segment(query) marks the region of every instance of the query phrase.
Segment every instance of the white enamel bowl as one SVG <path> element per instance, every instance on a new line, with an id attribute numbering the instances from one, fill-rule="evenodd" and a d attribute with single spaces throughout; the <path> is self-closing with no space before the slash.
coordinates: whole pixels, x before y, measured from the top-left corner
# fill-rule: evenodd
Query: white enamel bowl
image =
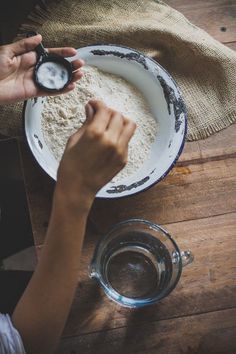
<path id="1" fill-rule="evenodd" d="M 119 184 L 109 183 L 105 186 L 97 193 L 97 197 L 108 198 L 124 197 L 137 193 L 146 189 L 155 184 L 165 177 L 168 172 L 172 169 L 180 154 L 183 148 L 186 132 L 187 122 L 187 118 L 185 106 L 177 85 L 168 73 L 157 63 L 150 58 L 130 48 L 113 45 L 93 45 L 78 49 L 78 57 L 83 58 L 88 65 L 93 65 L 105 71 L 119 75 L 137 87 L 143 94 L 149 103 L 151 111 L 154 117 L 158 122 L 159 130 L 151 149 L 150 159 L 145 161 L 141 169 L 130 177 L 123 180 Z M 36 99 L 31 99 L 26 102 L 24 109 L 24 120 L 26 137 L 31 151 L 41 167 L 55 180 L 57 175 L 58 163 L 50 151 L 45 142 L 41 125 L 41 117 L 45 98 L 40 98 Z"/>

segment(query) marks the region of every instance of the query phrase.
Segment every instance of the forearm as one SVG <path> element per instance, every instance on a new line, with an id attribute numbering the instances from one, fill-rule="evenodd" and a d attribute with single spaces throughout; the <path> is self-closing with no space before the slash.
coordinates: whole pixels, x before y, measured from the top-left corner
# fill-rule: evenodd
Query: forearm
<path id="1" fill-rule="evenodd" d="M 67 318 L 74 295 L 78 280 L 80 254 L 82 246 L 85 230 L 87 217 L 92 201 L 82 197 L 76 208 L 68 203 L 64 203 L 64 196 L 56 192 L 54 198 L 52 213 L 50 222 L 45 242 L 38 266 L 26 290 L 16 308 L 13 314 L 13 320 L 14 324 L 19 331 L 21 335 L 28 354 L 48 353 L 52 353 L 60 336 Z"/>

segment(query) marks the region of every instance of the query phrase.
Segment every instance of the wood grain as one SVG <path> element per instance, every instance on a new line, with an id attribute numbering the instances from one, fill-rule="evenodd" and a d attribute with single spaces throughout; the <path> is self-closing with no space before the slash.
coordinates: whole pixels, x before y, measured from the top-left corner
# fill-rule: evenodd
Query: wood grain
<path id="1" fill-rule="evenodd" d="M 82 336 L 68 338 L 63 340 L 58 349 L 57 354 L 79 354 L 83 353 L 90 354 L 106 354 L 110 353 L 117 354 L 134 354 L 138 353 L 159 354 L 236 354 L 236 343 L 235 339 L 236 327 L 236 308 L 226 310 L 203 314 L 150 323 L 145 325 L 134 326 L 136 314 L 131 312 L 127 321 L 127 327 L 118 328 L 113 330 L 97 332 Z"/>
<path id="2" fill-rule="evenodd" d="M 191 250 L 195 258 L 193 263 L 184 269 L 179 284 L 172 293 L 158 304 L 139 310 L 132 310 L 120 307 L 107 298 L 94 280 L 89 279 L 88 272 L 88 266 L 91 260 L 98 237 L 95 233 L 88 229 L 85 239 L 81 260 L 81 269 L 79 277 L 79 284 L 69 318 L 63 336 L 74 336 L 107 329 L 126 326 L 131 314 L 135 314 L 132 321 L 133 325 L 140 324 L 145 325 L 149 322 L 173 318 L 236 307 L 236 260 L 234 256 L 236 252 L 235 234 L 236 226 L 236 213 L 220 216 L 165 225 L 161 225 L 172 234 L 181 250 Z"/>
<path id="3" fill-rule="evenodd" d="M 172 6 L 177 9 L 181 9 L 186 8 L 190 9 L 203 8 L 203 9 L 211 7 L 216 7 L 218 8 L 224 6 L 228 6 L 233 5 L 235 4 L 235 0 L 165 0 L 165 4 L 166 3 L 171 6 Z"/>
<path id="4" fill-rule="evenodd" d="M 205 161 L 210 159 L 214 160 L 215 159 L 223 159 L 224 157 L 235 156 L 236 152 L 236 145 L 235 141 L 236 131 L 236 125 L 234 124 L 228 128 L 221 131 L 213 135 L 206 139 L 192 142 L 187 142 L 185 145 L 184 150 L 178 162 L 180 165 L 181 162 L 194 163 L 197 161 Z M 235 50 L 236 48 L 236 42 L 235 44 Z"/>
<path id="5" fill-rule="evenodd" d="M 196 0 L 198 1 L 192 0 L 167 0 L 166 3 L 182 13 L 194 24 L 198 26 L 214 37 L 216 39 L 224 43 L 236 41 L 236 4 L 234 0 Z"/>
<path id="6" fill-rule="evenodd" d="M 123 220 L 135 217 L 147 219 L 159 223 L 163 224 L 207 217 L 228 213 L 236 210 L 236 200 L 234 196 L 236 192 L 236 168 L 235 159 L 226 159 L 219 161 L 204 162 L 196 165 L 188 164 L 187 166 L 174 168 L 171 174 L 158 184 L 147 191 L 131 197 L 113 200 L 96 200 L 91 211 L 91 218 L 101 232 L 105 231 L 112 225 Z"/>
<path id="7" fill-rule="evenodd" d="M 236 51 L 236 42 L 231 42 L 233 43 L 227 43 L 227 46 L 233 50 Z"/>
<path id="8" fill-rule="evenodd" d="M 97 235 L 88 230 L 85 240 L 81 262 L 80 281 L 67 325 L 63 335 L 68 336 L 92 332 L 107 328 L 126 326 L 130 315 L 134 312 L 133 324 L 145 324 L 152 321 L 202 313 L 236 306 L 236 260 L 234 256 L 236 252 L 235 234 L 236 226 L 236 213 L 214 217 L 172 224 L 161 225 L 170 232 L 182 250 L 190 249 L 194 255 L 194 262 L 183 270 L 180 282 L 175 290 L 159 304 L 139 310 L 130 310 L 119 306 L 107 299 L 96 283 L 88 277 L 88 265 L 91 260 L 97 238 Z"/>
<path id="9" fill-rule="evenodd" d="M 112 224 L 128 217 L 143 217 L 159 223 L 169 223 L 184 220 L 205 217 L 235 211 L 235 200 L 232 193 L 235 183 L 235 165 L 234 158 L 236 151 L 235 138 L 236 124 L 207 139 L 202 141 L 187 143 L 184 151 L 177 166 L 167 178 L 149 190 L 134 197 L 113 201 L 96 200 L 91 213 L 91 218 L 96 224 L 98 229 L 103 232 Z M 31 217 L 36 245 L 43 243 L 49 219 L 54 182 L 41 170 L 33 158 L 26 145 L 22 144 L 21 148 L 30 207 Z M 228 200 L 227 205 L 224 200 Z"/>

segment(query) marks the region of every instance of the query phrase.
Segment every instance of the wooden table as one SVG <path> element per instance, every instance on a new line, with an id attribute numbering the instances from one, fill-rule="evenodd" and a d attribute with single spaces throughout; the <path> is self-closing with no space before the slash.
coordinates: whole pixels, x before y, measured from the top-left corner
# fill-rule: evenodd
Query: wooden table
<path id="1" fill-rule="evenodd" d="M 192 354 L 196 353 L 221 354 L 236 354 L 236 346 L 236 211 L 235 184 L 236 178 L 236 143 L 235 139 L 236 124 L 205 140 L 186 144 L 185 149 L 177 165 L 164 181 L 147 191 L 131 198 L 115 201 L 96 201 L 90 215 L 93 223 L 89 222 L 82 255 L 80 281 L 71 312 L 58 353 L 82 354 L 132 354 L 137 353 L 160 354 Z M 107 299 L 93 281 L 88 278 L 88 267 L 98 236 L 112 224 L 130 217 L 141 217 L 160 224 L 172 234 L 182 249 L 191 249 L 195 257 L 194 263 L 184 270 L 179 284 L 172 294 L 157 305 L 140 310 L 131 310 L 122 308 Z M 53 186 L 46 175 L 34 163 L 30 154 L 23 145 L 23 154 L 34 235 L 39 252 L 46 232 Z"/>
<path id="2" fill-rule="evenodd" d="M 186 144 L 184 151 L 177 165 L 164 181 L 147 191 L 136 196 L 116 201 L 107 201 L 99 200 L 95 202 L 90 215 L 83 251 L 78 288 L 68 321 L 57 353 L 76 354 L 132 354 L 136 353 L 157 354 L 236 354 L 236 193 L 236 138 L 236 126 L 232 126 L 205 140 Z M 195 257 L 194 263 L 185 269 L 180 282 L 174 292 L 159 304 L 140 310 L 131 310 L 120 307 L 107 299 L 95 283 L 88 276 L 88 266 L 99 234 L 105 232 L 110 225 L 131 217 L 145 218 L 161 225 L 169 231 L 183 250 L 191 249 Z M 236 49 L 236 0 L 169 0 L 168 3 L 186 15 L 190 20 L 233 49 Z M 39 253 L 43 242 L 49 218 L 53 184 L 35 163 L 26 146 L 22 144 L 22 154 L 35 242 Z"/>

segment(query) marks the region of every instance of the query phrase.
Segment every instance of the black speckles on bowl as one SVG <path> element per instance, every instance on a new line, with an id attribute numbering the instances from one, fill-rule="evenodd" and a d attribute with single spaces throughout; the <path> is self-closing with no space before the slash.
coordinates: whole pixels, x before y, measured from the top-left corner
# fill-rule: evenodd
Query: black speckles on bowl
<path id="1" fill-rule="evenodd" d="M 123 53 L 117 50 L 103 50 L 95 49 L 97 50 L 92 50 L 91 53 L 95 55 L 112 55 L 116 57 L 118 57 L 122 59 L 126 59 L 131 61 L 135 61 L 140 64 L 147 70 L 148 70 L 148 67 L 146 63 L 146 60 L 143 54 L 136 52 Z"/>
<path id="2" fill-rule="evenodd" d="M 165 99 L 167 104 L 169 115 L 171 114 L 171 104 L 173 104 L 174 111 L 175 115 L 175 129 L 177 133 L 182 123 L 180 119 L 181 115 L 186 115 L 186 108 L 184 103 L 182 97 L 177 98 L 175 93 L 172 87 L 169 86 L 163 78 L 162 76 L 158 75 L 157 77 L 163 89 Z"/>
<path id="3" fill-rule="evenodd" d="M 38 97 L 33 97 L 33 105 L 35 105 L 37 103 L 38 99 Z"/>
<path id="4" fill-rule="evenodd" d="M 39 138 L 37 134 L 34 134 L 34 137 L 37 141 L 40 148 L 41 149 L 43 149 L 43 145 Z"/>
<path id="5" fill-rule="evenodd" d="M 109 190 L 108 188 L 107 193 L 111 194 L 114 193 L 120 193 L 125 191 L 129 191 L 138 187 L 146 183 L 150 178 L 149 176 L 148 176 L 137 182 L 135 182 L 129 185 L 122 185 L 112 186 Z"/>

